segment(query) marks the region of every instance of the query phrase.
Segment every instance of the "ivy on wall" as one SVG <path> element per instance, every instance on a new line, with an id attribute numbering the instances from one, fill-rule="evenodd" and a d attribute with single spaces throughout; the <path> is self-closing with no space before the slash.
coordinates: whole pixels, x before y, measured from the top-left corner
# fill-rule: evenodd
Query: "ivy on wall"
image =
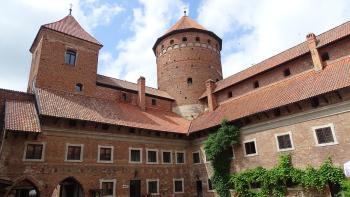
<path id="1" fill-rule="evenodd" d="M 204 148 L 207 159 L 210 160 L 213 168 L 213 175 L 211 179 L 213 186 L 220 197 L 230 197 L 230 170 L 231 158 L 230 151 L 227 150 L 233 146 L 231 145 L 238 144 L 239 140 L 240 133 L 238 128 L 234 126 L 229 124 L 227 120 L 223 120 L 218 131 L 214 133 L 209 135 L 208 139 L 204 143 Z"/>

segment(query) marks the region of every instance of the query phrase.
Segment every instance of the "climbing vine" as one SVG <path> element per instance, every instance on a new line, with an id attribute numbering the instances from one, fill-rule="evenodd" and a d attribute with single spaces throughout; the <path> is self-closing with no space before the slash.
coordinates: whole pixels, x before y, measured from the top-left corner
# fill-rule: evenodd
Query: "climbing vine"
<path id="1" fill-rule="evenodd" d="M 333 165 L 330 159 L 325 160 L 323 164 L 318 169 L 310 166 L 303 170 L 295 168 L 292 165 L 290 155 L 280 155 L 278 164 L 273 168 L 268 170 L 261 167 L 251 169 L 232 175 L 230 181 L 234 187 L 237 194 L 242 197 L 263 196 L 274 196 L 279 197 L 286 196 L 287 190 L 287 186 L 301 186 L 307 190 L 323 191 L 327 185 L 334 184 L 340 184 L 344 181 L 344 176 L 342 169 Z M 253 190 L 253 186 L 261 188 L 258 190 Z M 347 187 L 344 182 L 344 187 Z"/>
<path id="2" fill-rule="evenodd" d="M 229 188 L 230 190 L 230 170 L 231 158 L 230 151 L 227 150 L 232 147 L 232 145 L 239 143 L 239 129 L 234 126 L 229 124 L 227 120 L 223 120 L 218 131 L 210 135 L 204 144 L 204 148 L 207 159 L 210 160 L 213 168 L 213 175 L 211 178 L 213 186 L 220 197 L 229 197 L 230 195 Z"/>

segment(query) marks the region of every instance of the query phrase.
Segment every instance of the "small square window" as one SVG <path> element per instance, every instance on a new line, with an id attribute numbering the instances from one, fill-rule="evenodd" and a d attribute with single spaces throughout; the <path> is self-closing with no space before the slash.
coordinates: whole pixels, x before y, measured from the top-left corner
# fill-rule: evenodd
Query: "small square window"
<path id="1" fill-rule="evenodd" d="M 188 85 L 192 85 L 192 81 L 193 83 L 192 78 L 187 78 L 187 83 Z"/>
<path id="2" fill-rule="evenodd" d="M 75 65 L 76 59 L 76 52 L 72 50 L 67 50 L 65 53 L 65 64 L 74 65 Z"/>
<path id="3" fill-rule="evenodd" d="M 287 133 L 277 134 L 275 135 L 277 144 L 277 150 L 280 151 L 285 151 L 294 149 L 292 140 L 291 133 L 289 132 Z"/>
<path id="4" fill-rule="evenodd" d="M 129 163 L 142 163 L 142 149 L 140 148 L 129 148 Z"/>
<path id="5" fill-rule="evenodd" d="M 78 162 L 82 162 L 83 152 L 83 145 L 81 144 L 67 144 L 66 147 L 66 161 Z"/>
<path id="6" fill-rule="evenodd" d="M 102 196 L 105 197 L 112 197 L 116 196 L 116 191 L 115 193 L 116 187 L 116 180 L 114 179 L 110 180 L 100 180 L 100 187 L 102 191 Z"/>
<path id="7" fill-rule="evenodd" d="M 182 40 L 184 42 L 188 41 L 187 40 L 187 37 L 183 37 Z"/>
<path id="8" fill-rule="evenodd" d="M 158 162 L 158 150 L 151 149 L 147 149 L 146 151 L 147 163 L 150 164 L 157 164 Z"/>
<path id="9" fill-rule="evenodd" d="M 185 152 L 176 152 L 176 163 L 179 164 L 184 164 L 185 162 Z"/>
<path id="10" fill-rule="evenodd" d="M 162 151 L 162 163 L 165 164 L 171 164 L 172 162 L 172 152 L 170 151 Z"/>
<path id="11" fill-rule="evenodd" d="M 147 193 L 153 195 L 159 195 L 159 180 L 157 179 L 152 180 L 148 179 L 146 180 L 147 184 Z"/>
<path id="12" fill-rule="evenodd" d="M 200 41 L 200 37 L 196 37 L 195 39 L 197 43 L 198 42 Z"/>
<path id="13" fill-rule="evenodd" d="M 291 73 L 289 68 L 288 68 L 284 70 L 284 76 L 290 76 Z"/>
<path id="14" fill-rule="evenodd" d="M 245 156 L 252 156 L 257 155 L 256 145 L 256 141 L 255 139 L 253 140 L 244 142 Z"/>
<path id="15" fill-rule="evenodd" d="M 24 159 L 22 160 L 33 161 L 43 161 L 44 157 L 43 159 L 44 147 L 44 143 L 38 142 L 29 143 L 31 142 L 25 144 L 25 152 Z"/>
<path id="16" fill-rule="evenodd" d="M 338 143 L 334 132 L 334 126 L 333 124 L 329 124 L 329 125 L 320 126 L 316 127 L 313 127 L 315 138 L 316 139 L 316 143 L 318 146 L 333 145 Z"/>
<path id="17" fill-rule="evenodd" d="M 75 86 L 75 90 L 76 92 L 80 92 L 83 91 L 83 85 L 81 83 L 77 83 Z"/>
<path id="18" fill-rule="evenodd" d="M 100 146 L 99 144 L 98 149 L 98 162 L 103 163 L 112 163 L 113 161 L 113 146 Z"/>
<path id="19" fill-rule="evenodd" d="M 182 178 L 180 179 L 173 179 L 174 194 L 175 193 L 184 193 L 184 179 Z"/>
<path id="20" fill-rule="evenodd" d="M 254 84 L 254 88 L 259 88 L 260 84 L 259 86 L 259 81 L 255 81 Z"/>
<path id="21" fill-rule="evenodd" d="M 228 94 L 228 98 L 232 98 L 233 95 L 231 90 L 230 92 L 229 90 Z"/>
<path id="22" fill-rule="evenodd" d="M 152 105 L 155 106 L 157 105 L 157 100 L 153 98 L 152 99 Z"/>
<path id="23" fill-rule="evenodd" d="M 326 52 L 322 54 L 321 57 L 322 61 L 326 61 L 330 59 L 328 52 Z"/>
<path id="24" fill-rule="evenodd" d="M 193 160 L 193 164 L 200 164 L 201 163 L 200 160 L 200 154 L 198 150 L 197 152 L 193 152 L 192 154 Z"/>
<path id="25" fill-rule="evenodd" d="M 170 40 L 170 45 L 173 45 L 174 44 L 174 40 Z"/>

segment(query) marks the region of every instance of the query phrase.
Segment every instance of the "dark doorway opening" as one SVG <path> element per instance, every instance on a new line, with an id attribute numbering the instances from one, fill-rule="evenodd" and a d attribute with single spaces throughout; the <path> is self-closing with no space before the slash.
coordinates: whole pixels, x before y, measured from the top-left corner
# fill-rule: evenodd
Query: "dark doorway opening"
<path id="1" fill-rule="evenodd" d="M 141 197 L 141 180 L 130 180 L 130 197 Z"/>
<path id="2" fill-rule="evenodd" d="M 69 177 L 60 182 L 58 186 L 56 187 L 54 192 L 52 196 L 67 197 L 84 197 L 84 192 L 82 187 L 80 183 L 75 179 L 71 177 Z"/>
<path id="3" fill-rule="evenodd" d="M 27 180 L 23 180 L 15 185 L 12 189 L 9 194 L 9 196 L 22 197 L 39 197 L 39 192 L 33 183 Z"/>
<path id="4" fill-rule="evenodd" d="M 197 180 L 196 183 L 197 197 L 203 197 L 203 193 L 202 182 L 201 180 Z"/>

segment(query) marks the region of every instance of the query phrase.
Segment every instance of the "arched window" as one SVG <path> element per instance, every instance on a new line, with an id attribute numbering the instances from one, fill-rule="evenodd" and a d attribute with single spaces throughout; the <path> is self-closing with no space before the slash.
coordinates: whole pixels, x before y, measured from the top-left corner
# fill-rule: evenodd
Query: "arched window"
<path id="1" fill-rule="evenodd" d="M 83 91 L 83 85 L 81 83 L 77 83 L 75 86 L 75 90 L 76 92 L 80 92 Z"/>
<path id="2" fill-rule="evenodd" d="M 70 49 L 66 51 L 65 54 L 65 64 L 74 65 L 75 65 L 76 61 L 76 51 Z"/>
<path id="3" fill-rule="evenodd" d="M 187 83 L 188 85 L 192 85 L 192 78 L 190 77 L 188 78 L 187 79 Z"/>
<path id="4" fill-rule="evenodd" d="M 182 40 L 184 42 L 188 41 L 187 40 L 187 37 L 183 37 Z"/>

